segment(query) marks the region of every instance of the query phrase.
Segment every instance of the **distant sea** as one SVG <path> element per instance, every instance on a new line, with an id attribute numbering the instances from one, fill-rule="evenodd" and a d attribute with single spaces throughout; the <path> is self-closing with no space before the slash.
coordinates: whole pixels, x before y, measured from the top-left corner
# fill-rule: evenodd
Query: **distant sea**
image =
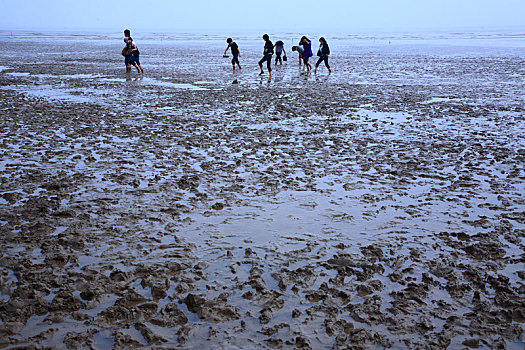
<path id="1" fill-rule="evenodd" d="M 312 31 L 302 33 L 294 32 L 268 32 L 271 38 L 277 38 L 294 42 L 298 41 L 301 36 L 305 35 L 314 40 L 323 35 L 329 41 L 337 40 L 350 41 L 356 46 L 365 45 L 399 44 L 406 43 L 413 44 L 420 43 L 435 44 L 495 46 L 500 47 L 525 47 L 525 26 L 518 28 L 514 27 L 489 29 L 484 28 L 457 30 L 441 30 L 437 31 L 425 30 L 403 30 L 389 31 L 384 30 L 343 31 L 323 33 Z M 143 42 L 196 41 L 224 41 L 228 36 L 240 41 L 259 41 L 263 32 L 245 31 L 234 32 L 194 30 L 190 31 L 180 31 L 136 31 L 131 33 L 134 39 Z M 100 31 L 36 30 L 19 30 L 0 29 L 0 40 L 7 39 L 31 40 L 40 37 L 59 40 L 78 40 L 82 41 L 91 40 L 117 40 L 123 36 L 121 29 Z"/>

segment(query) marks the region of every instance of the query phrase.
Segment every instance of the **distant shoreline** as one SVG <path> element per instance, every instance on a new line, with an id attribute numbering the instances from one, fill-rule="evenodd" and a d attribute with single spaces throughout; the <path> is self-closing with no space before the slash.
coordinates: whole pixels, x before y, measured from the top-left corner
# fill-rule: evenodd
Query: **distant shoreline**
<path id="1" fill-rule="evenodd" d="M 314 31 L 306 31 L 302 33 L 292 32 L 267 32 L 271 37 L 290 38 L 300 38 L 303 34 L 315 39 L 318 36 L 323 36 L 330 40 L 350 41 L 358 44 L 397 44 L 434 43 L 460 45 L 476 45 L 481 42 L 485 45 L 492 45 L 524 48 L 525 44 L 525 26 L 519 28 L 515 27 L 480 29 L 473 28 L 462 30 L 453 29 L 449 30 L 409 30 L 405 31 L 395 30 L 389 32 L 368 30 L 333 33 L 329 33 Z M 134 38 L 143 42 L 197 41 L 212 42 L 221 41 L 230 36 L 242 41 L 256 41 L 260 39 L 261 32 L 252 30 L 248 31 L 234 31 L 230 32 L 218 31 L 191 30 L 185 31 L 181 30 L 175 31 L 148 31 L 132 30 Z M 120 39 L 122 35 L 120 28 L 115 30 L 101 31 L 83 31 L 62 29 L 58 30 L 12 29 L 0 29 L 0 40 L 31 40 L 35 38 L 45 38 L 57 40 L 82 40 L 111 41 Z"/>

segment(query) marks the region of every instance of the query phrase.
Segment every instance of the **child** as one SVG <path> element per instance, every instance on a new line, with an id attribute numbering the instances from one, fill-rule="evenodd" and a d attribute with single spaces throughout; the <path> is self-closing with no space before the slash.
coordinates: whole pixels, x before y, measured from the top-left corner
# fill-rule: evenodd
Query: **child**
<path id="1" fill-rule="evenodd" d="M 309 58 L 314 55 L 313 54 L 311 48 L 311 41 L 305 36 L 303 36 L 300 41 L 299 45 L 303 46 L 304 51 L 303 55 L 303 59 L 304 63 L 307 68 L 308 72 L 309 71 L 311 70 L 311 66 L 309 62 Z"/>
<path id="2" fill-rule="evenodd" d="M 262 59 L 258 63 L 261 70 L 260 75 L 264 74 L 263 67 L 263 63 L 266 61 L 270 77 L 271 77 L 271 63 L 273 52 L 274 45 L 273 44 L 270 40 L 268 34 L 264 34 L 262 37 L 265 42 L 264 50 L 263 53 L 264 55 Z"/>
<path id="3" fill-rule="evenodd" d="M 284 53 L 284 57 L 286 57 L 286 52 L 284 48 L 284 43 L 280 40 L 278 41 L 277 41 L 275 45 L 274 45 L 276 57 L 275 60 L 275 64 L 276 66 L 279 61 L 282 66 L 282 61 L 281 54 Z"/>
<path id="4" fill-rule="evenodd" d="M 328 45 L 324 37 L 319 38 L 320 46 L 317 54 L 319 58 L 315 66 L 315 67 L 314 73 L 316 73 L 318 67 L 323 60 L 325 64 L 325 65 L 328 69 L 329 73 L 331 73 L 331 69 L 328 63 L 328 58 L 330 54 L 330 50 Z"/>
<path id="5" fill-rule="evenodd" d="M 292 46 L 292 51 L 297 51 L 299 55 L 299 67 L 300 65 L 301 67 L 303 58 L 304 50 L 302 47 L 298 46 Z"/>
<path id="6" fill-rule="evenodd" d="M 237 64 L 240 70 L 241 68 L 240 63 L 238 57 L 242 56 L 241 55 L 240 51 L 237 44 L 234 42 L 232 38 L 229 38 L 225 41 L 229 44 L 224 53 L 225 56 L 228 49 L 232 49 L 231 50 L 233 56 L 232 60 L 233 70 L 235 70 L 235 64 Z"/>
<path id="7" fill-rule="evenodd" d="M 131 51 L 130 60 L 129 58 L 130 65 L 132 65 L 136 68 L 139 73 L 144 73 L 144 71 L 140 63 L 140 61 L 139 57 L 140 53 L 137 47 L 133 42 L 133 39 L 130 37 L 128 37 L 128 47 Z"/>
<path id="8" fill-rule="evenodd" d="M 131 35 L 130 36 L 130 31 L 129 29 L 125 29 L 124 32 L 124 41 L 127 45 L 127 41 L 128 39 Z"/>

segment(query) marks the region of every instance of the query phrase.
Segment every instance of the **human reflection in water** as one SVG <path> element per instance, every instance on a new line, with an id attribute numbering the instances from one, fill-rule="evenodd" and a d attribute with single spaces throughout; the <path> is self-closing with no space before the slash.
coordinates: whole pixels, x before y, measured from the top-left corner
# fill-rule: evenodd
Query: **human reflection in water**
<path id="1" fill-rule="evenodd" d="M 127 82 L 134 81 L 139 81 L 143 80 L 143 76 L 138 76 L 134 78 L 133 79 L 131 75 L 126 75 L 126 80 Z"/>

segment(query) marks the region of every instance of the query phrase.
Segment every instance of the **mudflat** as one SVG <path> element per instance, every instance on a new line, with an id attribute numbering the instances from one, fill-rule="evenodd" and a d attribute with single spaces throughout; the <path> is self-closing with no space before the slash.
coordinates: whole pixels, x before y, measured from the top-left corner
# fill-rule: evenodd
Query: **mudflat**
<path id="1" fill-rule="evenodd" d="M 522 349 L 524 345 L 525 297 L 525 152 L 524 47 L 486 45 L 483 37 L 460 43 L 387 40 L 356 45 L 356 38 L 327 38 L 332 51 L 330 76 L 322 64 L 317 74 L 305 74 L 285 38 L 289 61 L 273 70 L 272 78 L 258 76 L 257 62 L 262 51 L 261 40 L 236 38 L 242 52 L 242 70 L 233 72 L 229 60 L 222 57 L 225 41 L 184 37 L 166 40 L 136 36 L 145 73 L 125 75 L 120 39 L 95 36 L 0 35 L 0 348 L 162 348 L 241 349 L 264 348 L 341 349 L 414 348 L 427 349 L 466 348 Z"/>

